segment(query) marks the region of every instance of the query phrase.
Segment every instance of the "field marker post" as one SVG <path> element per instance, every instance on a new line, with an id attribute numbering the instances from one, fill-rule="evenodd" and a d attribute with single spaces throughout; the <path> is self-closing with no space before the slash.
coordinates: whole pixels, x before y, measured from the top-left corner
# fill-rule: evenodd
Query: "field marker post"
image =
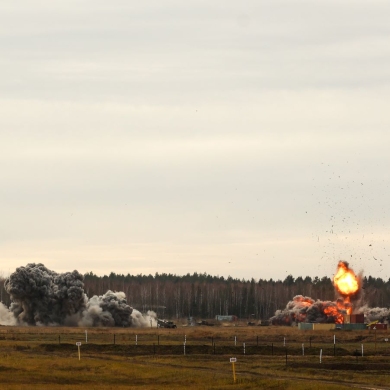
<path id="1" fill-rule="evenodd" d="M 304 356 L 304 343 L 302 343 L 302 356 Z"/>
<path id="2" fill-rule="evenodd" d="M 334 357 L 336 354 L 336 338 L 334 334 Z"/>
<path id="3" fill-rule="evenodd" d="M 364 353 L 363 344 L 361 344 L 361 352 L 362 358 L 364 355 Z"/>
<path id="4" fill-rule="evenodd" d="M 244 356 L 246 353 L 246 347 L 245 349 L 246 346 L 244 341 L 243 346 L 243 350 Z"/>
<path id="5" fill-rule="evenodd" d="M 87 330 L 85 330 L 85 339 L 86 345 L 88 341 L 87 334 Z"/>
<path id="6" fill-rule="evenodd" d="M 235 341 L 235 347 L 237 344 L 237 336 L 235 336 L 234 341 L 235 339 L 234 343 Z"/>
<path id="7" fill-rule="evenodd" d="M 284 336 L 283 346 L 286 346 L 286 338 Z"/>
<path id="8" fill-rule="evenodd" d="M 230 358 L 230 361 L 232 364 L 233 378 L 235 384 L 236 382 L 236 377 L 235 364 L 237 360 L 235 357 L 231 357 L 233 358 Z"/>
<path id="9" fill-rule="evenodd" d="M 78 347 L 78 356 L 80 362 L 81 359 L 80 350 L 81 342 L 76 342 L 76 346 Z"/>
<path id="10" fill-rule="evenodd" d="M 320 363 L 322 363 L 322 348 L 320 351 Z"/>
<path id="11" fill-rule="evenodd" d="M 136 335 L 135 340 L 135 344 L 137 347 L 138 343 L 138 335 Z"/>
<path id="12" fill-rule="evenodd" d="M 184 341 L 183 345 L 184 349 L 184 355 L 186 355 L 186 344 Z"/>

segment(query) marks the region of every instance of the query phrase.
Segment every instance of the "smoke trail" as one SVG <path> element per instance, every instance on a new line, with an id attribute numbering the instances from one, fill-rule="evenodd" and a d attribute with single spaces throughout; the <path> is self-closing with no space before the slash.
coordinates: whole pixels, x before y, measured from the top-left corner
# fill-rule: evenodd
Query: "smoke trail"
<path id="1" fill-rule="evenodd" d="M 15 272 L 11 274 L 4 284 L 6 290 L 10 295 L 12 304 L 8 310 L 4 305 L 0 305 L 0 325 L 37 325 L 54 326 L 58 325 L 73 326 L 105 326 L 109 327 L 116 326 L 126 327 L 135 326 L 150 326 L 150 319 L 154 318 L 155 324 L 155 314 L 149 314 L 145 317 L 128 305 L 125 294 L 121 292 L 108 291 L 100 296 L 94 296 L 90 299 L 86 296 L 84 289 L 83 276 L 77 271 L 62 273 L 57 273 L 48 269 L 42 264 L 29 263 L 24 267 L 17 268 Z"/>

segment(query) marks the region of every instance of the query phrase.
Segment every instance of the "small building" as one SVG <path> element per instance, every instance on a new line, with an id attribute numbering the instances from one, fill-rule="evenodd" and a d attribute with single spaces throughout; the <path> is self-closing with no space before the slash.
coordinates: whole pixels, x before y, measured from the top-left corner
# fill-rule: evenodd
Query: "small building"
<path id="1" fill-rule="evenodd" d="M 362 323 L 345 323 L 343 324 L 338 324 L 336 325 L 336 329 L 347 330 L 365 330 L 366 328 L 366 324 Z"/>
<path id="2" fill-rule="evenodd" d="M 301 322 L 299 323 L 298 324 L 298 329 L 301 330 L 313 330 L 313 323 L 309 323 Z"/>
<path id="3" fill-rule="evenodd" d="M 238 320 L 237 316 L 233 315 L 216 315 L 215 318 L 215 320 L 220 321 L 224 321 L 233 322 Z"/>
<path id="4" fill-rule="evenodd" d="M 332 330 L 336 328 L 336 324 L 334 323 L 313 323 L 313 330 Z"/>
<path id="5" fill-rule="evenodd" d="M 351 323 L 352 324 L 356 324 L 360 323 L 360 324 L 364 323 L 364 314 L 352 314 L 350 315 L 344 315 L 344 323 L 347 324 Z"/>
<path id="6" fill-rule="evenodd" d="M 377 324 L 372 324 L 368 325 L 369 329 L 372 330 L 387 330 L 388 326 L 387 324 L 383 323 L 375 323 Z"/>

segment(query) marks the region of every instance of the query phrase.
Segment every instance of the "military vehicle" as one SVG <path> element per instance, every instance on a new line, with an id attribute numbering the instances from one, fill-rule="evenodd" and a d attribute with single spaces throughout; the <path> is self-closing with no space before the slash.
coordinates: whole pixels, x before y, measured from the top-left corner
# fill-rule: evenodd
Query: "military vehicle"
<path id="1" fill-rule="evenodd" d="M 177 328 L 176 324 L 174 322 L 165 320 L 157 319 L 157 323 L 158 327 L 163 328 Z"/>

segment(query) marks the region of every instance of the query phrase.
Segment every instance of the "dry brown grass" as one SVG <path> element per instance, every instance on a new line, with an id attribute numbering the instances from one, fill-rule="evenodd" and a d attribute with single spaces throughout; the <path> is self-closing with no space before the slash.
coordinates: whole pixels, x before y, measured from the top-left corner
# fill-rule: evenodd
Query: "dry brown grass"
<path id="1" fill-rule="evenodd" d="M 37 388 L 62 389 L 94 388 L 105 389 L 120 389 L 129 387 L 147 389 L 199 388 L 212 389 L 245 388 L 284 389 L 313 389 L 313 382 L 318 389 L 340 389 L 352 386 L 390 386 L 390 380 L 387 374 L 390 369 L 388 344 L 382 340 L 388 336 L 387 332 L 376 332 L 377 343 L 375 355 L 375 333 L 366 331 L 352 332 L 300 331 L 295 328 L 279 327 L 227 327 L 180 327 L 176 329 L 138 329 L 108 328 L 88 329 L 88 345 L 85 345 L 85 329 L 78 328 L 14 327 L 0 327 L 0 377 L 1 389 Z M 237 384 L 233 385 L 230 356 L 237 356 Z M 366 356 L 357 358 L 351 354 L 361 346 L 364 342 Z M 78 361 L 76 341 L 82 341 L 81 353 L 82 359 Z M 333 337 L 336 333 L 338 356 L 333 356 Z M 319 348 L 324 350 L 323 362 L 319 363 Z M 288 357 L 286 366 L 284 342 L 286 337 Z M 242 342 L 246 342 L 247 354 L 243 354 Z M 187 340 L 185 357 L 183 351 L 184 336 Z M 301 343 L 305 344 L 305 357 L 301 351 Z M 163 354 L 156 348 L 158 340 Z M 134 346 L 136 334 L 138 338 L 138 346 Z M 211 346 L 213 342 L 217 345 L 215 351 Z M 238 346 L 233 345 L 236 336 Z M 114 334 L 116 345 L 112 345 Z M 311 337 L 312 348 L 308 348 Z M 270 347 L 273 343 L 273 357 Z"/>

